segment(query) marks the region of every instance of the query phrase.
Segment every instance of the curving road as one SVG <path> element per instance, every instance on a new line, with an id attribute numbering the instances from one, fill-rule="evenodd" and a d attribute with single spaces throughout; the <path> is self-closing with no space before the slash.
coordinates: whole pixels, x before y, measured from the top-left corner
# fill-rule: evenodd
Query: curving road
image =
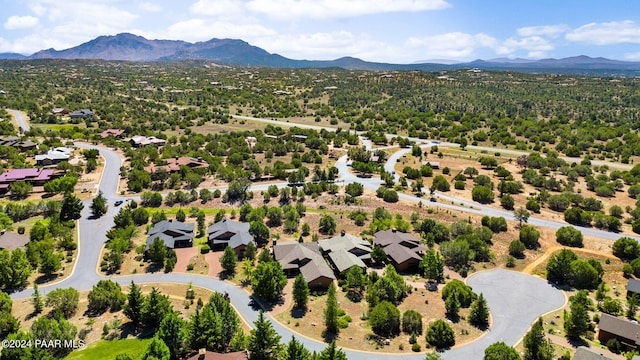
<path id="1" fill-rule="evenodd" d="M 26 132 L 30 130 L 30 126 L 27 122 L 25 118 L 26 118 L 26 114 L 24 114 L 24 112 L 16 110 L 9 109 L 5 109 L 13 116 L 22 132 Z"/>

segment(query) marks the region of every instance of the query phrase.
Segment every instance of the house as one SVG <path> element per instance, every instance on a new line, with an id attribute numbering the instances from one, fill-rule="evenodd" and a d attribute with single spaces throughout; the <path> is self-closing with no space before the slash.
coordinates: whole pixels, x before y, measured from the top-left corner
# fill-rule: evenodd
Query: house
<path id="1" fill-rule="evenodd" d="M 160 139 L 154 136 L 148 136 L 135 135 L 134 137 L 128 138 L 123 139 L 123 141 L 128 142 L 135 147 L 142 147 L 148 145 L 163 146 L 166 144 L 166 140 Z"/>
<path id="2" fill-rule="evenodd" d="M 25 151 L 33 149 L 37 147 L 37 143 L 30 140 L 26 140 L 22 141 L 19 137 L 15 136 L 8 136 L 10 137 L 0 138 L 0 145 L 5 146 L 10 146 L 18 148 L 21 151 Z"/>
<path id="3" fill-rule="evenodd" d="M 11 183 L 19 181 L 27 182 L 33 185 L 43 185 L 57 175 L 53 169 L 29 168 L 25 169 L 16 169 L 4 172 L 5 173 L 0 174 L 0 193 L 7 192 Z"/>
<path id="4" fill-rule="evenodd" d="M 6 249 L 10 251 L 14 250 L 17 248 L 24 248 L 29 241 L 29 237 L 17 233 L 1 231 L 0 236 L 0 249 Z"/>
<path id="5" fill-rule="evenodd" d="M 230 219 L 224 219 L 208 227 L 207 231 L 208 235 L 208 240 L 212 249 L 221 250 L 229 246 L 235 251 L 238 257 L 242 258 L 247 245 L 254 242 L 253 236 L 249 232 L 249 223 L 238 222 Z"/>
<path id="6" fill-rule="evenodd" d="M 123 134 L 125 130 L 121 129 L 105 129 L 100 135 L 100 137 L 104 139 L 110 136 L 112 136 L 115 138 L 116 138 Z"/>
<path id="7" fill-rule="evenodd" d="M 208 162 L 205 161 L 200 158 L 186 157 L 177 157 L 164 160 L 168 164 L 159 166 L 155 165 L 148 166 L 143 169 L 150 173 L 154 173 L 159 169 L 163 169 L 169 173 L 178 172 L 182 166 L 186 166 L 193 169 L 207 169 L 209 166 Z"/>
<path id="8" fill-rule="evenodd" d="M 598 340 L 603 344 L 604 344 L 611 339 L 616 338 L 626 347 L 630 349 L 637 349 L 640 344 L 640 326 L 637 322 L 631 321 L 604 313 L 602 313 L 598 325 Z"/>
<path id="9" fill-rule="evenodd" d="M 408 271 L 406 270 L 417 268 L 422 259 L 422 255 L 427 249 L 419 239 L 410 234 L 397 231 L 396 229 L 379 231 L 374 234 L 374 246 L 381 246 L 384 250 L 388 258 L 398 271 Z"/>
<path id="10" fill-rule="evenodd" d="M 201 349 L 197 354 L 187 359 L 188 360 L 249 360 L 248 351 L 242 351 L 226 353 L 220 353 L 209 351 L 205 349 Z"/>
<path id="11" fill-rule="evenodd" d="M 155 224 L 149 231 L 147 241 L 146 239 L 147 249 L 157 237 L 162 240 L 167 248 L 172 248 L 190 247 L 193 245 L 194 231 L 194 224 L 183 223 L 178 221 L 168 220 L 164 220 Z"/>
<path id="12" fill-rule="evenodd" d="M 275 245 L 272 250 L 275 259 L 280 262 L 283 269 L 288 276 L 296 276 L 299 272 L 303 276 L 308 285 L 311 289 L 322 288 L 326 288 L 336 279 L 331 269 L 322 256 L 317 243 L 304 243 L 293 242 L 289 243 L 284 243 Z"/>
<path id="13" fill-rule="evenodd" d="M 576 351 L 574 355 L 573 360 L 614 360 L 614 358 L 608 356 L 601 353 L 598 348 L 594 349 L 584 346 L 579 346 Z"/>
<path id="14" fill-rule="evenodd" d="M 36 155 L 35 158 L 37 164 L 43 166 L 57 164 L 64 161 L 68 161 L 72 154 L 75 149 L 63 147 L 57 147 L 50 150 L 44 154 Z"/>
<path id="15" fill-rule="evenodd" d="M 51 114 L 54 115 L 59 116 L 68 114 L 69 112 L 70 111 L 65 108 L 55 108 L 51 110 Z"/>
<path id="16" fill-rule="evenodd" d="M 74 111 L 70 113 L 69 112 L 69 117 L 73 119 L 78 118 L 89 117 L 93 117 L 94 113 L 94 112 L 89 109 L 79 109 L 81 110 Z"/>
<path id="17" fill-rule="evenodd" d="M 347 270 L 353 266 L 357 266 L 364 269 L 368 266 L 365 264 L 371 261 L 371 245 L 365 240 L 359 237 L 347 233 L 343 230 L 340 234 L 328 239 L 320 240 L 318 244 L 321 251 L 329 260 L 337 274 L 342 274 Z"/>
<path id="18" fill-rule="evenodd" d="M 627 297 L 629 297 L 633 295 L 633 294 L 637 294 L 640 295 L 640 280 L 629 278 L 626 287 L 627 293 Z"/>

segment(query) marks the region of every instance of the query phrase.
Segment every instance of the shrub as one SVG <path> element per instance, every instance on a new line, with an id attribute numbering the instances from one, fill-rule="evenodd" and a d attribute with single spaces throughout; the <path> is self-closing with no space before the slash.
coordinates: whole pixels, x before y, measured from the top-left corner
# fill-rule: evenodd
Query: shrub
<path id="1" fill-rule="evenodd" d="M 426 332 L 426 339 L 429 344 L 438 348 L 447 348 L 455 345 L 455 335 L 454 331 L 449 324 L 447 324 L 443 319 L 438 319 L 430 324 Z"/>
<path id="2" fill-rule="evenodd" d="M 421 346 L 417 343 L 413 343 L 411 348 L 412 348 L 413 353 L 414 352 L 420 352 L 421 350 Z"/>
<path id="3" fill-rule="evenodd" d="M 200 251 L 202 254 L 206 254 L 206 253 L 210 252 L 210 246 L 207 244 L 203 244 L 200 250 Z"/>
<path id="4" fill-rule="evenodd" d="M 520 241 L 518 240 L 514 240 L 510 243 L 509 248 L 509 254 L 514 257 L 519 258 L 523 258 L 524 256 L 525 245 Z"/>
<path id="5" fill-rule="evenodd" d="M 556 232 L 556 238 L 557 242 L 563 245 L 574 247 L 583 247 L 583 238 L 582 233 L 578 230 L 570 226 L 565 226 L 560 228 Z"/>

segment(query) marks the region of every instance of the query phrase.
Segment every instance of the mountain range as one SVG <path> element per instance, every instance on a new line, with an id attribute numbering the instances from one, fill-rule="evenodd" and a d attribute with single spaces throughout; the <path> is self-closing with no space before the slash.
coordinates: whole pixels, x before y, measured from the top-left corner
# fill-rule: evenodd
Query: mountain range
<path id="1" fill-rule="evenodd" d="M 19 60 L 50 59 L 91 59 L 148 62 L 159 61 L 205 60 L 227 65 L 284 68 L 323 68 L 334 67 L 352 70 L 374 70 L 378 71 L 405 70 L 439 71 L 472 68 L 491 70 L 507 70 L 525 72 L 556 73 L 592 75 L 635 76 L 640 75 L 640 62 L 631 62 L 614 60 L 598 57 L 579 56 L 560 59 L 548 59 L 536 60 L 500 58 L 488 60 L 478 60 L 462 63 L 446 60 L 421 61 L 410 64 L 397 64 L 370 62 L 351 57 L 344 57 L 333 60 L 297 60 L 270 53 L 239 39 L 213 39 L 203 42 L 192 43 L 178 40 L 150 40 L 143 37 L 127 33 L 111 36 L 101 36 L 75 47 L 63 50 L 48 49 L 39 51 L 29 56 L 12 53 L 0 53 L 0 59 Z"/>

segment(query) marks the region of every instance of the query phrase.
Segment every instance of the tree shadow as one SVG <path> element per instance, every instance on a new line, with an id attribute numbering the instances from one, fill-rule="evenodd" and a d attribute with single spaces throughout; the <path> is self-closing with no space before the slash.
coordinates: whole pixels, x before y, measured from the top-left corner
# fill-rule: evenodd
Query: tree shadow
<path id="1" fill-rule="evenodd" d="M 254 311 L 257 311 L 262 310 L 266 312 L 272 311 L 276 305 L 285 303 L 284 302 L 284 298 L 280 297 L 275 301 L 268 301 L 260 299 L 252 294 L 251 299 L 249 304 Z"/>
<path id="2" fill-rule="evenodd" d="M 39 285 L 42 284 L 52 281 L 58 278 L 60 275 L 56 273 L 57 274 L 53 274 L 47 275 L 46 274 L 38 276 L 34 281 L 34 283 Z"/>
<path id="3" fill-rule="evenodd" d="M 294 318 L 298 319 L 303 318 L 306 314 L 308 309 L 306 308 L 308 307 L 293 307 L 291 311 L 291 316 Z"/>
<path id="4" fill-rule="evenodd" d="M 324 330 L 321 335 L 325 343 L 330 343 L 330 342 L 338 339 L 339 335 L 335 333 Z"/>
<path id="5" fill-rule="evenodd" d="M 458 323 L 460 320 L 460 316 L 458 315 L 446 314 L 446 318 L 452 322 L 453 323 Z"/>
<path id="6" fill-rule="evenodd" d="M 569 344 L 570 344 L 575 348 L 582 346 L 588 347 L 590 346 L 588 342 L 581 338 L 576 339 L 571 337 L 565 336 L 565 338 Z"/>

